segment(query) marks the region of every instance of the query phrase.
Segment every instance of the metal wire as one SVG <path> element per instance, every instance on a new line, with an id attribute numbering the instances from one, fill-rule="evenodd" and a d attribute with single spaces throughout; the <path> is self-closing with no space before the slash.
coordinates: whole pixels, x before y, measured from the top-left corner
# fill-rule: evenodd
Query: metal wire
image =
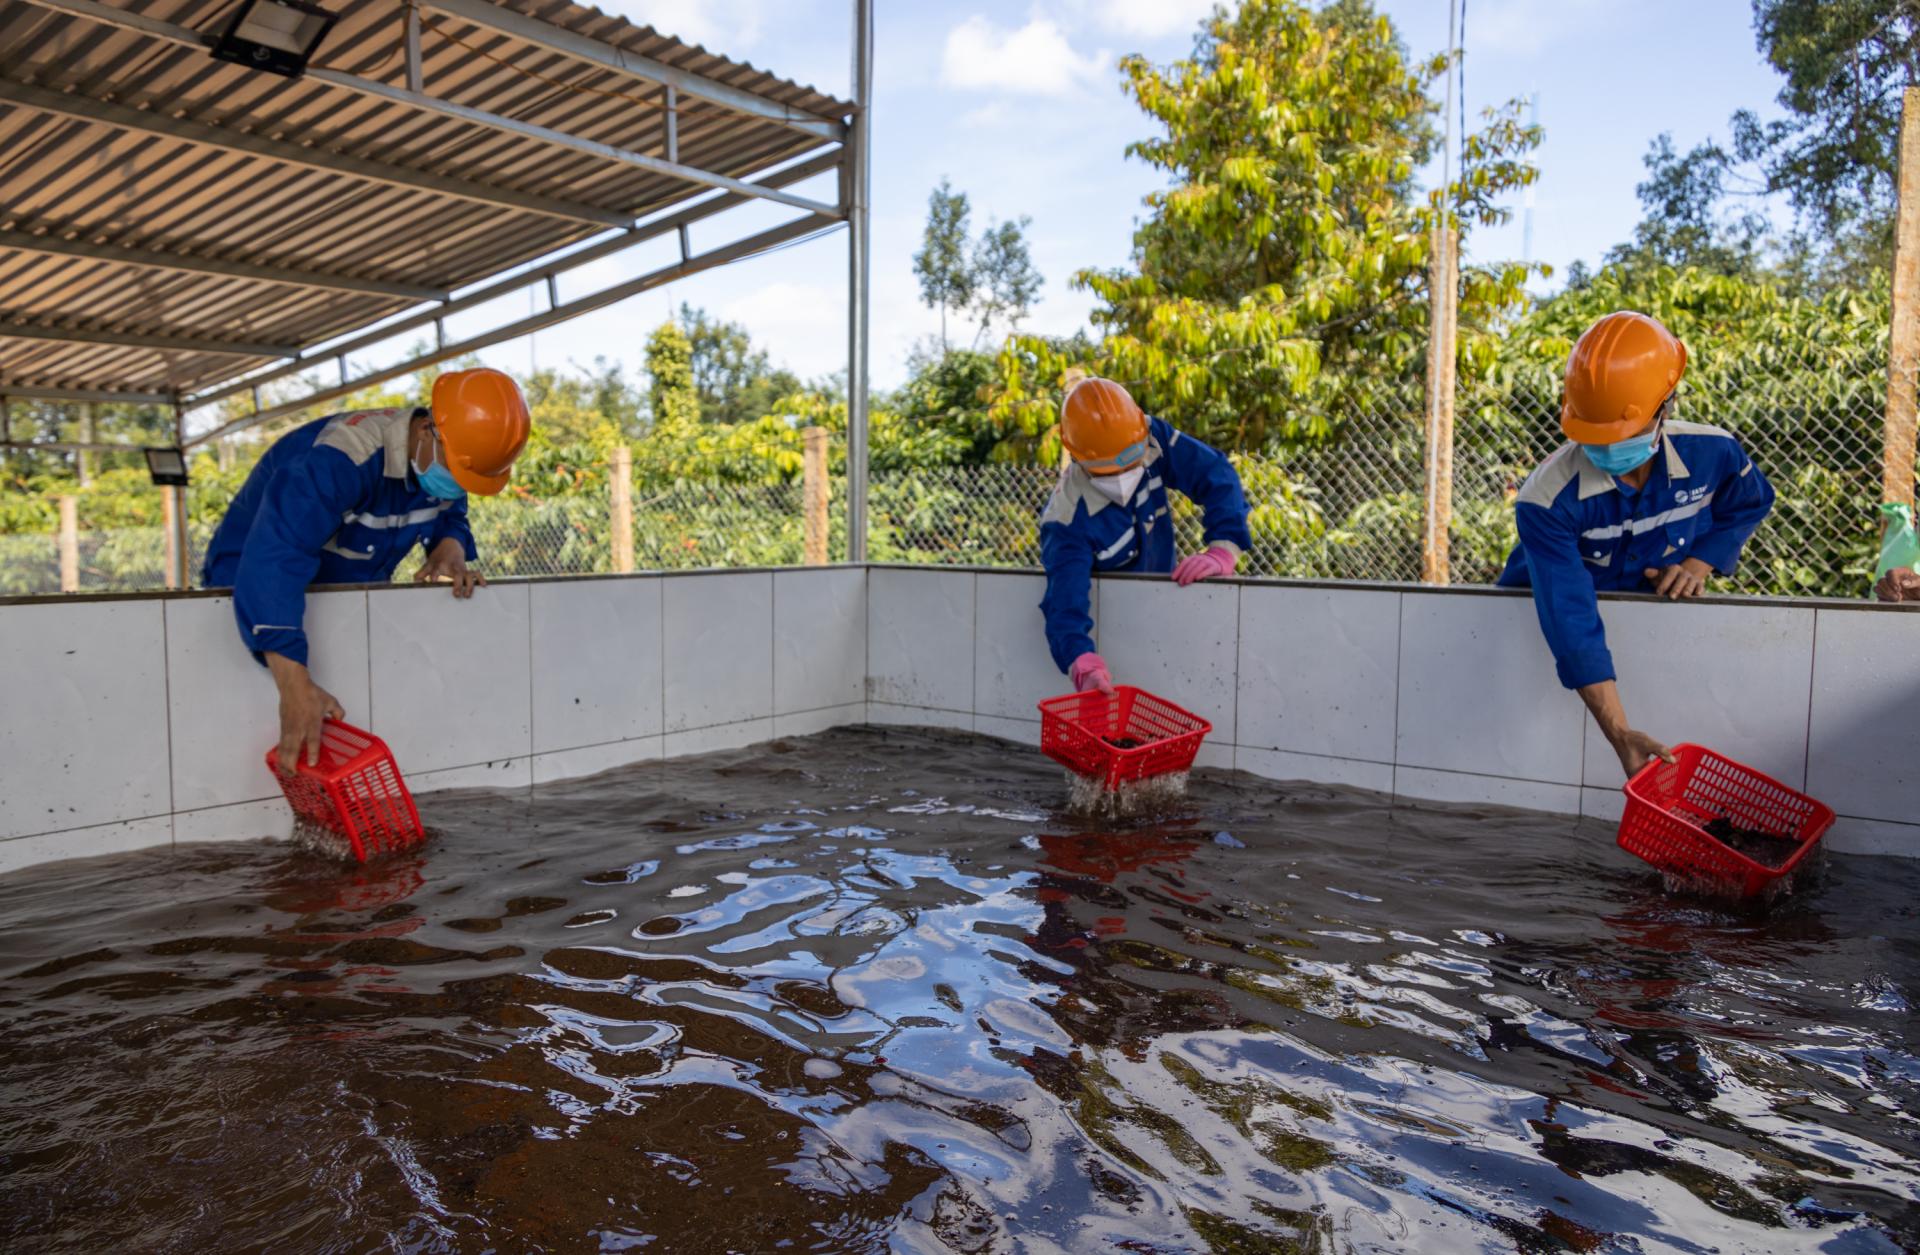
<path id="1" fill-rule="evenodd" d="M 1778 501 L 1731 577 L 1713 582 L 1719 592 L 1866 597 L 1878 544 L 1886 348 L 1855 348 L 1837 370 L 1832 346 L 1769 346 L 1767 359 L 1688 378 L 1679 395 L 1678 417 L 1730 429 L 1775 487 Z M 1423 395 L 1418 378 L 1355 389 L 1326 413 L 1333 436 L 1314 447 L 1232 456 L 1246 489 L 1255 544 L 1238 569 L 1247 576 L 1412 581 L 1419 579 L 1423 492 Z M 869 555 L 874 561 L 1038 567 L 1038 517 L 1058 476 L 1052 465 L 994 463 L 886 472 L 870 480 Z M 1528 474 L 1561 444 L 1554 395 L 1514 384 L 1462 381 L 1457 399 L 1450 571 L 1455 584 L 1494 581 L 1514 541 L 1512 500 Z M 633 494 L 635 568 L 643 570 L 798 564 L 804 560 L 804 491 L 796 482 L 681 485 Z M 613 568 L 605 467 L 569 495 L 475 498 L 469 509 L 484 572 L 493 575 L 587 574 Z M 124 591 L 164 587 L 165 536 L 156 527 L 83 532 L 79 538 L 79 591 Z M 52 534 L 0 536 L 0 595 L 59 592 L 59 544 Z M 1203 545 L 1199 511 L 1176 492 L 1172 512 L 1182 553 Z M 828 557 L 843 561 L 848 551 L 843 481 L 834 482 Z M 193 531 L 192 571 L 210 530 L 201 524 Z M 395 576 L 411 579 L 417 558 Z"/>

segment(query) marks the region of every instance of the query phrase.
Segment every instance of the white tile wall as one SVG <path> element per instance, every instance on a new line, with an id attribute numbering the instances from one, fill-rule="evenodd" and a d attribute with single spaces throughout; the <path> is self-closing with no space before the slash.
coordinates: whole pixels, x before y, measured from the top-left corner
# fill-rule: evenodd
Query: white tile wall
<path id="1" fill-rule="evenodd" d="M 173 840 L 176 844 L 288 838 L 293 826 L 293 816 L 284 800 L 277 796 L 271 799 L 176 813 L 173 817 Z"/>
<path id="2" fill-rule="evenodd" d="M 1908 823 L 1920 818 L 1920 656 L 1920 610 L 1829 610 L 1819 612 L 1815 643 L 1807 791 L 1844 815 Z"/>
<path id="3" fill-rule="evenodd" d="M 1386 764 L 1394 762 L 1401 594 L 1389 591 L 1247 586 L 1241 591 L 1238 714 L 1239 745 Z"/>
<path id="4" fill-rule="evenodd" d="M 369 593 L 372 731 L 384 739 L 410 781 L 420 774 L 529 755 L 531 740 L 529 585 L 504 584 L 480 588 L 469 601 L 454 598 L 444 587 L 384 588 Z"/>
<path id="5" fill-rule="evenodd" d="M 970 729 L 1034 745 L 1033 700 L 1066 686 L 1046 657 L 1038 614 L 1039 578 L 1028 574 L 845 569 L 495 587 L 466 604 L 435 588 L 316 594 L 309 609 L 317 677 L 394 747 L 415 789 L 520 787 L 633 762 L 725 749 L 856 722 Z M 1560 689 L 1527 599 L 1385 591 L 1100 581 L 1102 648 L 1120 678 L 1156 690 L 1216 721 L 1201 764 L 1397 793 L 1402 798 L 1528 807 L 1613 821 L 1622 805 L 1616 765 L 1573 696 Z M 0 723 L 0 867 L 187 841 L 247 839 L 285 831 L 288 819 L 259 760 L 272 736 L 273 690 L 234 638 L 228 600 L 82 601 L 0 608 L 0 694 L 33 717 Z M 1794 783 L 1797 749 L 1811 792 L 1842 811 L 1833 849 L 1920 855 L 1911 742 L 1920 696 L 1920 615 L 1890 611 L 1604 603 L 1630 713 L 1657 735 L 1700 740 Z"/>
<path id="6" fill-rule="evenodd" d="M 976 717 L 967 712 L 931 707 L 904 705 L 874 701 L 867 704 L 869 724 L 885 726 L 937 727 L 961 731 L 972 731 Z"/>
<path id="7" fill-rule="evenodd" d="M 662 579 L 665 675 L 665 730 L 670 733 L 770 716 L 773 700 L 773 575 L 763 572 L 669 577 Z"/>
<path id="8" fill-rule="evenodd" d="M 1397 799 L 1424 800 L 1530 809 L 1572 816 L 1579 813 L 1580 790 L 1577 786 L 1402 766 L 1394 768 L 1394 793 Z"/>
<path id="9" fill-rule="evenodd" d="M 936 708 L 971 714 L 974 708 L 975 578 L 972 572 L 871 569 L 868 578 L 868 697 L 870 702 Z"/>
<path id="10" fill-rule="evenodd" d="M 772 739 L 774 735 L 774 720 L 770 717 L 762 717 L 742 721 L 668 733 L 663 741 L 663 758 L 675 758 L 749 746 Z"/>
<path id="11" fill-rule="evenodd" d="M 1910 857 L 1920 857 L 1920 825 L 1896 823 L 1840 816 L 1823 844 L 1832 852 Z"/>
<path id="12" fill-rule="evenodd" d="M 406 778 L 411 791 L 417 796 L 446 790 L 481 788 L 516 789 L 529 787 L 532 783 L 531 756 L 521 755 L 451 768 L 422 772 L 407 771 Z"/>
<path id="13" fill-rule="evenodd" d="M 0 700 L 7 713 L 0 721 L 0 839 L 95 826 L 151 816 L 166 817 L 172 810 L 166 714 L 167 675 L 161 601 L 96 602 L 76 601 L 0 608 Z"/>
<path id="14" fill-rule="evenodd" d="M 1390 796 L 1394 786 L 1394 767 L 1390 764 L 1295 753 L 1243 746 L 1235 751 L 1235 768 L 1268 779 L 1338 785 L 1369 790 Z"/>
<path id="15" fill-rule="evenodd" d="M 1200 583 L 1181 589 L 1169 579 L 1100 580 L 1100 651 L 1117 683 L 1139 686 L 1209 720 L 1215 727 L 1209 741 L 1234 742 L 1240 587 L 1234 584 Z"/>
<path id="16" fill-rule="evenodd" d="M 1804 785 L 1806 734 L 1815 613 L 1812 608 L 1638 601 L 1603 603 L 1603 613 L 1623 706 L 1633 726 L 1667 743 L 1691 742 L 1705 745 L 1798 789 Z M 1589 718 L 1585 720 L 1585 783 L 1606 788 L 1625 782 L 1617 755 Z"/>
<path id="17" fill-rule="evenodd" d="M 535 754 L 653 736 L 663 732 L 662 581 L 620 579 L 601 581 L 538 582 L 530 585 L 532 748 Z"/>
<path id="18" fill-rule="evenodd" d="M 774 573 L 774 714 L 778 716 L 864 702 L 865 696 L 867 619 L 865 597 L 867 571 L 861 568 L 830 567 Z"/>
<path id="19" fill-rule="evenodd" d="M 1587 785 L 1580 790 L 1580 814 L 1584 817 L 1597 819 L 1617 824 L 1624 811 L 1626 799 L 1624 792 L 1618 788 L 1606 788 Z M 1617 757 L 1614 761 L 1617 770 Z"/>
<path id="20" fill-rule="evenodd" d="M 534 754 L 531 764 L 532 783 L 537 786 L 561 780 L 588 776 L 641 762 L 658 761 L 663 755 L 663 736 L 656 735 L 599 745 Z"/>
<path id="21" fill-rule="evenodd" d="M 183 812 L 281 796 L 262 759 L 278 737 L 278 698 L 271 675 L 253 658 L 237 632 L 231 596 L 163 602 L 166 624 L 173 805 Z M 367 594 L 362 590 L 317 592 L 308 597 L 305 625 L 309 636 L 309 668 L 314 681 L 340 701 L 347 722 L 365 728 L 370 721 Z"/>
<path id="22" fill-rule="evenodd" d="M 1406 766 L 1555 783 L 1574 788 L 1581 783 L 1582 743 L 1586 714 L 1579 697 L 1561 688 L 1529 598 L 1409 593 L 1401 598 L 1400 664 L 1396 763 Z M 1565 811 L 1577 814 L 1577 796 L 1567 793 Z M 1562 800 L 1562 794 L 1549 791 L 1536 796 Z"/>
<path id="23" fill-rule="evenodd" d="M 867 703 L 861 701 L 843 705 L 773 716 L 774 737 L 796 737 L 816 734 L 832 728 L 860 725 L 867 722 Z"/>
<path id="24" fill-rule="evenodd" d="M 1040 741 L 1040 723 L 1036 720 L 1009 718 L 977 713 L 974 717 L 974 731 L 981 734 L 996 737 L 1022 745 L 1037 747 Z"/>
<path id="25" fill-rule="evenodd" d="M 974 638 L 975 712 L 989 716 L 1018 719 L 1037 719 L 1036 704 L 1045 698 L 1071 691 L 1071 683 L 1053 662 L 1044 634 L 1044 621 L 1038 607 L 1045 590 L 1044 576 L 980 573 L 976 583 L 976 628 Z"/>
<path id="26" fill-rule="evenodd" d="M 41 863 L 65 859 L 95 857 L 172 844 L 172 823 L 167 815 L 0 841 L 0 874 Z"/>

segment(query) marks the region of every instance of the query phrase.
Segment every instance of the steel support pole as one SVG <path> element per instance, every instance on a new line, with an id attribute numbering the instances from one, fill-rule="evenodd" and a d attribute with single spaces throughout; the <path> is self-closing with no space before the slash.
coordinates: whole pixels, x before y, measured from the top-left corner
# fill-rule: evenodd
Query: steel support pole
<path id="1" fill-rule="evenodd" d="M 873 0 L 853 0 L 852 111 L 844 149 L 844 199 L 849 232 L 849 287 L 848 440 L 847 459 L 848 561 L 858 563 L 867 561 L 869 396 L 870 131 L 873 47 Z"/>
<path id="2" fill-rule="evenodd" d="M 190 530 L 188 523 L 188 491 L 186 485 L 173 485 L 162 488 L 173 502 L 169 521 L 171 529 L 169 587 L 183 589 L 191 588 Z M 184 449 L 186 440 L 184 408 L 176 401 L 173 407 L 175 446 Z"/>

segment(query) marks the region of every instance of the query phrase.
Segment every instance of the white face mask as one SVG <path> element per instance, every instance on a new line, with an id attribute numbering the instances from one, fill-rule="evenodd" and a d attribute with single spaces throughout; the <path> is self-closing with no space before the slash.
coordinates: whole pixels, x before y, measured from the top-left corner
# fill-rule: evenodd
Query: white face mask
<path id="1" fill-rule="evenodd" d="M 1094 488 L 1116 503 L 1125 505 L 1130 502 L 1144 475 L 1144 466 L 1138 466 L 1110 475 L 1090 477 Z"/>

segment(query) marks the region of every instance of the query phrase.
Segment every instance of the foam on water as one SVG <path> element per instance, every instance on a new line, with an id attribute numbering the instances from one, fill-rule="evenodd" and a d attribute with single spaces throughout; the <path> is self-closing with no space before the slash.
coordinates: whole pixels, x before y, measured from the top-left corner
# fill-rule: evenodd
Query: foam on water
<path id="1" fill-rule="evenodd" d="M 1187 796 L 1189 776 L 1187 772 L 1170 773 L 1138 781 L 1124 783 L 1113 789 L 1106 788 L 1104 780 L 1079 774 L 1068 770 L 1063 773 L 1069 789 L 1067 808 L 1078 815 L 1103 818 L 1132 818 L 1157 812 Z"/>

